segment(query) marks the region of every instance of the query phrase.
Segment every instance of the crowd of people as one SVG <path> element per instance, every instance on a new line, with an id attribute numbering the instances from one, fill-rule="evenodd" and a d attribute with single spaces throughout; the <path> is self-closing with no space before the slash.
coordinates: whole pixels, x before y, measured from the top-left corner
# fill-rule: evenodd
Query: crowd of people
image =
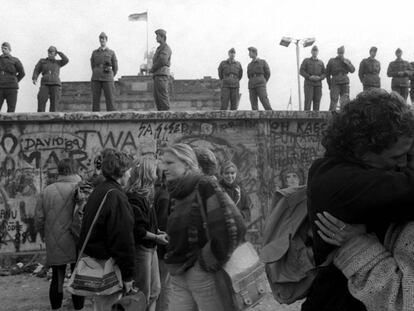
<path id="1" fill-rule="evenodd" d="M 148 310 L 223 310 L 222 297 L 215 280 L 215 273 L 225 264 L 235 246 L 245 239 L 246 223 L 250 221 L 251 201 L 237 180 L 237 166 L 229 161 L 224 161 L 219 168 L 214 153 L 206 148 L 193 148 L 185 144 L 175 144 L 163 149 L 160 162 L 147 155 L 135 160 L 125 153 L 111 149 L 102 150 L 100 171 L 91 177 L 94 187 L 85 207 L 80 238 L 77 245 L 67 229 L 71 222 L 74 204 L 73 191 L 80 179 L 68 158 L 59 163 L 57 181 L 46 187 L 39 198 L 36 210 L 36 223 L 39 228 L 44 229 L 48 263 L 52 268 L 53 274 L 50 289 L 50 300 L 53 310 L 61 306 L 63 294 L 63 282 L 67 264 L 73 269 L 78 250 L 105 195 L 111 190 L 93 233 L 87 242 L 85 254 L 102 259 L 113 258 L 120 268 L 125 290 L 131 290 L 134 283 L 145 294 Z M 362 92 L 356 98 L 345 104 L 339 113 L 332 115 L 322 141 L 326 151 L 323 157 L 314 161 L 308 173 L 306 196 L 309 221 L 312 233 L 303 248 L 316 264 L 315 276 L 310 284 L 301 307 L 303 311 L 324 310 L 335 311 L 414 310 L 413 212 L 414 198 L 414 115 L 410 107 L 398 93 L 372 88 Z M 94 298 L 96 310 L 106 310 L 118 297 L 114 295 Z M 298 187 L 299 175 L 289 177 L 286 173 L 287 193 L 292 194 L 297 190 L 304 194 L 303 186 Z M 228 221 L 222 207 L 231 206 L 238 210 Z M 74 308 L 80 311 L 83 306 L 83 297 L 73 296 Z M 304 202 L 291 199 L 290 204 Z M 290 268 L 289 275 L 296 273 Z"/>
<path id="2" fill-rule="evenodd" d="M 59 162 L 57 179 L 46 187 L 39 196 L 35 213 L 35 222 L 38 229 L 45 234 L 47 265 L 53 269 L 49 295 L 52 310 L 61 309 L 64 290 L 63 286 L 68 264 L 73 272 L 79 250 L 86 240 L 83 254 L 100 260 L 113 258 L 121 273 L 124 289 L 127 293 L 137 287 L 146 297 L 146 310 L 204 310 L 223 310 L 220 295 L 214 280 L 215 273 L 228 259 L 234 247 L 244 241 L 247 223 L 250 219 L 251 202 L 237 179 L 237 166 L 226 160 L 220 168 L 214 153 L 206 148 L 193 148 L 185 144 L 175 144 L 162 150 L 161 162 L 153 155 L 145 155 L 137 159 L 123 152 L 112 149 L 104 149 L 94 162 L 97 169 L 91 176 L 79 177 L 74 160 L 64 159 Z M 85 203 L 79 238 L 73 235 L 70 228 L 74 220 L 76 200 L 75 191 L 79 185 L 87 182 L 93 189 Z M 111 310 L 111 306 L 119 299 L 119 293 L 94 297 L 94 310 Z M 84 306 L 84 297 L 72 295 L 74 310 L 82 310 Z M 207 238 L 201 215 L 202 211 L 206 212 L 209 234 Z M 228 216 L 223 208 L 230 205 L 240 212 Z M 86 237 L 101 204 L 102 208 L 90 236 Z"/>

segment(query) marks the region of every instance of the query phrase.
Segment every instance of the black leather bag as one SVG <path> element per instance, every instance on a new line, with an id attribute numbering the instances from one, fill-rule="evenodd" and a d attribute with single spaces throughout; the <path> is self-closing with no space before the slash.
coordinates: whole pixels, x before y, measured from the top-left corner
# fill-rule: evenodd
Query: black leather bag
<path id="1" fill-rule="evenodd" d="M 146 311 L 147 306 L 146 301 L 146 299 L 144 293 L 140 291 L 133 291 L 123 296 L 122 298 L 112 305 L 111 310 L 112 311 Z"/>

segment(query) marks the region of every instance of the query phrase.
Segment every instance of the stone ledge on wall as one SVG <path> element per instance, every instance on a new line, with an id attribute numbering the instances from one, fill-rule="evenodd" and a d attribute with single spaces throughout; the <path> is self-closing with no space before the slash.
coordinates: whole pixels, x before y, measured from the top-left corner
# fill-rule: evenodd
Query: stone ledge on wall
<path id="1" fill-rule="evenodd" d="M 249 110 L 229 111 L 214 110 L 212 111 L 129 111 L 97 112 L 81 112 L 29 113 L 0 113 L 0 123 L 7 122 L 26 122 L 30 121 L 39 122 L 63 122 L 67 121 L 74 122 L 90 121 L 95 120 L 115 121 L 128 120 L 210 120 L 247 119 L 251 120 L 270 119 L 326 119 L 332 114 L 326 111 L 319 112 L 315 111 L 253 111 Z"/>

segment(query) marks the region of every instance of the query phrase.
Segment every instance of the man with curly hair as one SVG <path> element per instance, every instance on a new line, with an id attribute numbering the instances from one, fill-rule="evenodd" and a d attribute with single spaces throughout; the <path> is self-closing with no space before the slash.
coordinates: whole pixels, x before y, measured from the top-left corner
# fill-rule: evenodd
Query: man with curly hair
<path id="1" fill-rule="evenodd" d="M 316 264 L 321 265 L 306 300 L 301 307 L 303 311 L 315 310 L 344 311 L 366 311 L 365 306 L 359 301 L 352 297 L 348 289 L 346 277 L 330 261 L 335 247 L 325 243 L 319 235 L 315 222 L 318 218 L 318 214 L 326 211 L 350 224 L 366 224 L 368 232 L 374 233 L 382 241 L 391 222 L 414 220 L 414 171 L 407 169 L 407 158 L 413 143 L 414 131 L 414 117 L 404 99 L 396 93 L 388 93 L 381 89 L 373 89 L 360 94 L 332 118 L 322 142 L 326 150 L 325 156 L 315 161 L 310 168 L 308 178 L 308 207 L 314 238 L 313 247 Z"/>

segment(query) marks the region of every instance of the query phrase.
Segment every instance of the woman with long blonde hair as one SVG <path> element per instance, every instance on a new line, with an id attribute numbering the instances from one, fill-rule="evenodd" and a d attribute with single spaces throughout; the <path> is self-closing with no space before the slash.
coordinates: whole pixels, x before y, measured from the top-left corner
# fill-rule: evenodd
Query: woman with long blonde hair
<path id="1" fill-rule="evenodd" d="M 169 240 L 164 258 L 171 276 L 168 297 L 169 304 L 168 311 L 191 311 L 195 309 L 206 311 L 224 311 L 225 308 L 220 291 L 215 282 L 216 272 L 220 270 L 239 243 L 243 240 L 245 229 L 241 215 L 237 211 L 234 203 L 221 188 L 216 181 L 201 174 L 195 152 L 188 144 L 176 144 L 164 149 L 162 165 L 167 181 L 171 205 L 171 213 L 168 218 L 167 229 Z M 226 211 L 235 211 L 229 215 Z"/>
<path id="2" fill-rule="evenodd" d="M 157 166 L 156 159 L 151 157 L 143 157 L 139 162 L 135 163 L 132 169 L 129 184 L 126 190 L 129 202 L 133 210 L 135 219 L 134 231 L 136 264 L 135 281 L 136 286 L 145 294 L 149 311 L 155 310 L 156 305 L 156 301 L 160 293 L 161 288 L 158 261 L 156 250 L 156 244 L 165 245 L 169 242 L 166 234 L 158 230 L 157 220 L 155 210 L 153 206 L 154 198 L 154 185 L 157 178 L 156 172 Z"/>

